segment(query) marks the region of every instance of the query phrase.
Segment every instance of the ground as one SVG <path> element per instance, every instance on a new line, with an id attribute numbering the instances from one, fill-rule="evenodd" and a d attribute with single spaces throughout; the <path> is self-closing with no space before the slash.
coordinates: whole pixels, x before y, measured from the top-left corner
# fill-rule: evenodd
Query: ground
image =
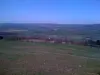
<path id="1" fill-rule="evenodd" d="M 100 57 L 99 53 L 100 51 L 98 49 L 94 48 L 84 47 L 85 46 L 70 45 L 64 44 L 66 45 L 58 44 L 40 43 L 34 43 L 24 42 L 20 42 L 0 41 L 0 75 L 97 75 L 98 72 L 100 72 L 100 61 L 99 57 Z"/>

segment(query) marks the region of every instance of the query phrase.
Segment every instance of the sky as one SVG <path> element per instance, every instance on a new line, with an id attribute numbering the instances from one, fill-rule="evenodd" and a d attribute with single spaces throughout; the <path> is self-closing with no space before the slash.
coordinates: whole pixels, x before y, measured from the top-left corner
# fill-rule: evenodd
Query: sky
<path id="1" fill-rule="evenodd" d="M 0 23 L 56 23 L 77 24 L 98 23 L 100 23 L 100 0 L 0 0 Z"/>

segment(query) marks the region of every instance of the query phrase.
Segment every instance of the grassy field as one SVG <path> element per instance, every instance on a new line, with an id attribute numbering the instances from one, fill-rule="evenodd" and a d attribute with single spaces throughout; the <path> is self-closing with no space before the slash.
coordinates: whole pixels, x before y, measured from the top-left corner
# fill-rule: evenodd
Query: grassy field
<path id="1" fill-rule="evenodd" d="M 75 45 L 71 45 L 65 44 L 66 45 L 59 44 L 41 43 L 22 42 L 15 41 L 17 42 L 10 41 L 6 41 L 2 40 L 1 42 L 0 40 L 0 75 L 99 75 L 96 73 L 100 72 L 100 51 L 99 49 L 87 47 Z"/>

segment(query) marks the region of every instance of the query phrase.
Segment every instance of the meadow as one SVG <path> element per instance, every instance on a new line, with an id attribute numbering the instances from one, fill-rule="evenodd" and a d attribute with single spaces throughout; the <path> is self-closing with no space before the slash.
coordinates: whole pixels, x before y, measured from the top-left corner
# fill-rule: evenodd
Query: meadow
<path id="1" fill-rule="evenodd" d="M 0 43 L 0 75 L 97 75 L 99 74 L 96 74 L 100 72 L 100 49 L 87 47 L 85 46 L 74 45 L 66 44 L 60 44 L 42 43 L 25 42 L 17 41 L 9 41 L 1 40 Z"/>

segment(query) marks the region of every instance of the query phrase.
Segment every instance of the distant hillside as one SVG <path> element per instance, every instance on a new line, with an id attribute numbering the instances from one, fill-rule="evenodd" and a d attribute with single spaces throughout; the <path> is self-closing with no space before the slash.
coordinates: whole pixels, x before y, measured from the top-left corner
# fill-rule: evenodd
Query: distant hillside
<path id="1" fill-rule="evenodd" d="M 19 31 L 24 30 L 25 30 L 27 31 L 22 34 L 27 35 L 33 35 L 37 34 L 41 35 L 39 34 L 48 35 L 56 35 L 69 36 L 73 37 L 74 36 L 81 37 L 79 36 L 84 37 L 97 37 L 95 38 L 100 37 L 100 24 L 94 24 L 88 25 L 90 24 L 87 25 L 83 24 L 85 25 L 73 24 L 53 24 L 47 23 L 49 24 L 45 23 L 3 23 L 1 24 L 0 25 L 0 31 L 5 30 L 21 30 Z"/>

